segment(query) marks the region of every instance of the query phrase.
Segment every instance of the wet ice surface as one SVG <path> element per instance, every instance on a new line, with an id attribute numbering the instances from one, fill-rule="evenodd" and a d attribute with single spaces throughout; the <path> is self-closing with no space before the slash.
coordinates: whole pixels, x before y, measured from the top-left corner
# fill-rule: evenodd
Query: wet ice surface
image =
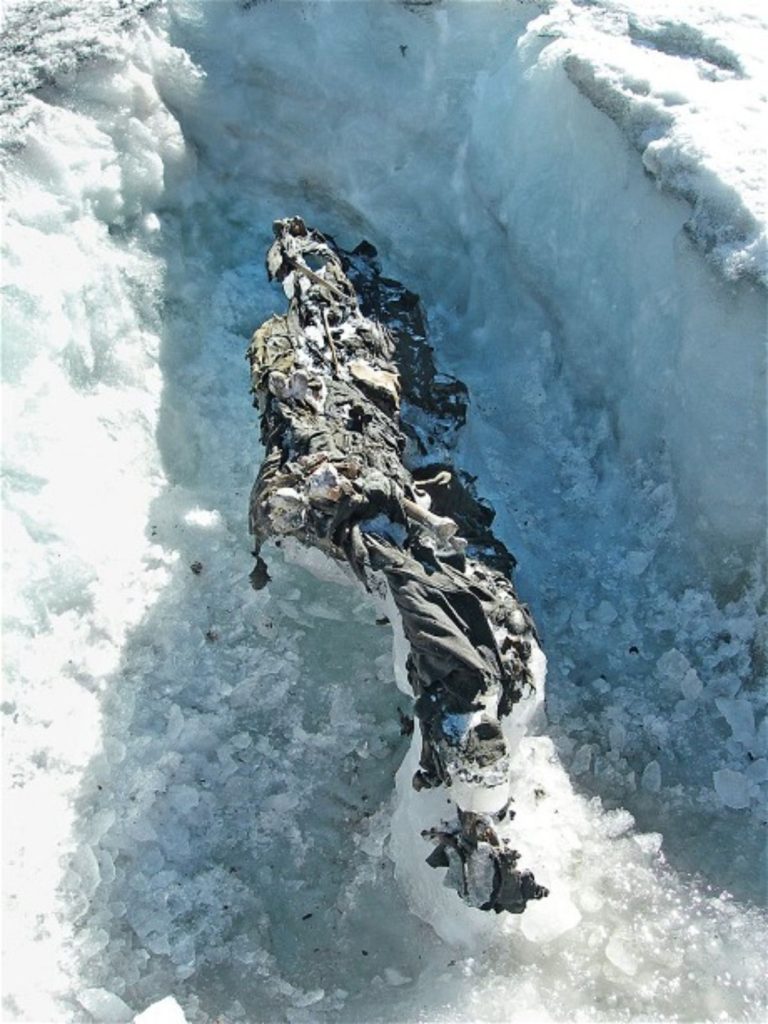
<path id="1" fill-rule="evenodd" d="M 86 64 L 13 115 L 26 145 L 9 154 L 4 375 L 6 390 L 6 730 L 9 770 L 4 812 L 14 834 L 3 878 L 7 905 L 6 1015 L 23 1020 L 121 1020 L 173 993 L 190 1021 L 759 1019 L 764 1015 L 762 834 L 768 755 L 754 562 L 762 520 L 762 296 L 746 278 L 725 283 L 685 239 L 688 204 L 659 195 L 615 126 L 572 86 L 558 62 L 535 64 L 545 39 L 513 45 L 539 10 L 532 5 L 423 11 L 355 6 L 178 4 L 117 40 L 111 61 Z M 442 367 L 466 380 L 474 403 L 459 457 L 497 507 L 497 530 L 520 560 L 519 590 L 532 603 L 549 657 L 548 725 L 521 746 L 514 794 L 522 816 L 537 821 L 524 852 L 553 894 L 519 919 L 494 919 L 419 895 L 420 839 L 400 828 L 393 778 L 403 757 L 389 635 L 353 589 L 320 584 L 303 570 L 275 562 L 271 587 L 256 595 L 248 585 L 247 495 L 260 458 L 243 351 L 252 328 L 283 302 L 265 283 L 262 261 L 272 218 L 295 211 L 352 246 L 364 235 L 381 248 L 386 268 L 426 298 Z M 658 22 L 642 29 L 671 61 L 712 60 L 678 53 L 695 35 Z"/>

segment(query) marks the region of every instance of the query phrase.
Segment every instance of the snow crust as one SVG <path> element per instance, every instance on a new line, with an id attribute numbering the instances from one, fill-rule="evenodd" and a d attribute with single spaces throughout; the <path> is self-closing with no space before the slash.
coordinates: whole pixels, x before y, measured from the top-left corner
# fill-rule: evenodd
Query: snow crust
<path id="1" fill-rule="evenodd" d="M 764 35 L 767 21 L 764 5 L 753 0 L 725 4 L 712 0 L 683 0 L 672 5 L 656 0 L 610 0 L 598 3 L 556 0 L 545 15 L 530 24 L 527 38 L 536 47 L 542 35 L 557 40 L 548 46 L 546 59 L 561 62 L 569 77 L 592 103 L 610 116 L 641 154 L 644 168 L 663 189 L 690 202 L 692 210 L 685 229 L 728 278 L 747 276 L 765 283 L 768 278 L 768 252 L 766 242 L 766 206 L 768 202 L 768 158 L 764 129 L 766 112 Z"/>
<path id="2" fill-rule="evenodd" d="M 765 510 L 765 300 L 760 138 L 764 17 L 755 4 L 644 3 L 410 5 L 173 3 L 138 18 L 139 4 L 31 5 L 14 3 L 4 46 L 34 36 L 16 64 L 26 68 L 4 128 L 3 405 L 4 457 L 4 791 L 5 1017 L 26 1021 L 140 1020 L 249 1021 L 759 1019 L 765 1014 L 762 856 L 768 757 L 761 608 Z M 512 921 L 465 909 L 426 867 L 408 816 L 414 806 L 399 728 L 390 633 L 352 590 L 275 559 L 272 584 L 257 595 L 248 586 L 247 494 L 260 458 L 243 354 L 248 333 L 283 301 L 267 288 L 261 263 L 273 217 L 296 212 L 352 245 L 365 235 L 379 246 L 388 269 L 426 299 L 442 368 L 466 380 L 473 403 L 460 457 L 497 509 L 497 530 L 520 560 L 519 590 L 532 603 L 549 660 L 548 721 L 518 746 L 514 787 L 521 852 L 553 894 Z"/>

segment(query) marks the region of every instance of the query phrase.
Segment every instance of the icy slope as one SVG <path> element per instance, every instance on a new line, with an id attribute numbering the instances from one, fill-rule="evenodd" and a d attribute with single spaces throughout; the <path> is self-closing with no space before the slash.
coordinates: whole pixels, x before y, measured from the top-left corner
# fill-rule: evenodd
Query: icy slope
<path id="1" fill-rule="evenodd" d="M 190 1020 L 306 1021 L 759 1018 L 764 1014 L 760 821 L 765 811 L 766 729 L 759 619 L 765 460 L 764 291 L 754 283 L 759 252 L 754 176 L 761 172 L 749 106 L 763 102 L 755 64 L 763 30 L 745 5 L 687 7 L 676 30 L 664 14 L 605 3 L 552 8 L 544 23 L 538 5 L 235 4 L 179 2 L 127 28 L 96 61 L 71 64 L 100 28 L 117 30 L 115 5 L 93 5 L 85 19 L 67 4 L 68 47 L 46 36 L 56 19 L 34 22 L 46 86 L 7 117 L 4 323 L 5 646 L 7 1017 L 34 1021 L 124 1019 L 173 992 Z M 401 757 L 389 636 L 347 592 L 323 588 L 289 565 L 260 596 L 248 587 L 247 493 L 259 458 L 243 354 L 249 331 L 279 304 L 265 284 L 261 259 L 273 216 L 297 211 L 351 245 L 368 235 L 394 273 L 426 298 L 444 367 L 469 382 L 474 403 L 462 457 L 498 510 L 497 529 L 520 559 L 519 590 L 534 606 L 549 656 L 549 727 L 522 755 L 515 796 L 541 823 L 529 860 L 548 863 L 549 907 L 462 949 L 445 943 L 410 908 L 394 875 L 417 856 L 391 834 L 393 778 Z M 657 139 L 626 138 L 643 103 L 656 112 L 673 69 L 683 100 Z M 619 125 L 594 107 L 639 75 L 650 88 L 628 97 Z M 659 189 L 643 169 L 638 144 L 682 196 L 686 162 L 694 206 Z M 719 97 L 730 114 L 727 143 L 698 132 L 717 113 Z M 653 834 L 637 836 L 625 807 Z M 19 2 L 7 24 L 25 31 Z M 351 830 L 360 856 L 344 858 Z M 707 262 L 697 240 L 715 239 Z"/>

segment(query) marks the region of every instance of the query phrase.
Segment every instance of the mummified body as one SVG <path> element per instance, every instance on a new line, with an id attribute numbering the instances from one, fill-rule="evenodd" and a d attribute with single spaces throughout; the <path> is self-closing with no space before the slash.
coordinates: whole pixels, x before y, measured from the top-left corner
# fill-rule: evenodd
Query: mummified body
<path id="1" fill-rule="evenodd" d="M 268 572 L 259 552 L 264 541 L 292 539 L 349 567 L 372 594 L 386 601 L 409 646 L 407 669 L 421 744 L 420 766 L 412 781 L 416 790 L 442 786 L 457 810 L 454 822 L 437 821 L 422 834 L 435 844 L 427 863 L 448 869 L 446 879 L 472 907 L 520 913 L 527 901 L 547 894 L 528 871 L 517 870 L 518 855 L 499 834 L 499 823 L 512 814 L 509 807 L 510 746 L 516 706 L 534 687 L 533 653 L 539 651 L 529 611 L 518 601 L 509 576 L 515 561 L 489 531 L 493 513 L 475 497 L 470 483 L 452 471 L 446 459 L 453 432 L 464 422 L 465 390 L 458 381 L 436 374 L 417 297 L 380 275 L 373 248 L 365 243 L 349 254 L 295 217 L 274 223 L 276 238 L 266 258 L 270 278 L 280 281 L 290 301 L 287 315 L 272 317 L 255 332 L 249 350 L 253 388 L 259 405 L 265 457 L 251 496 L 250 523 L 256 546 L 255 587 L 268 582 Z"/>

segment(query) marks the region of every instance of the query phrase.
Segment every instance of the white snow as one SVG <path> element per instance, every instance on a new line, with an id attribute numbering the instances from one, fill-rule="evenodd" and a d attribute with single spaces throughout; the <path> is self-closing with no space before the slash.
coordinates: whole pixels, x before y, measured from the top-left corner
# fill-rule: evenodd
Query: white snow
<path id="1" fill-rule="evenodd" d="M 549 47 L 548 59 L 560 61 L 576 86 L 613 119 L 641 154 L 643 165 L 662 188 L 691 202 L 692 212 L 687 226 L 691 235 L 728 276 L 750 275 L 765 282 L 768 274 L 766 236 L 767 190 L 765 124 L 766 111 L 764 50 L 765 8 L 758 0 L 737 0 L 726 5 L 716 0 L 679 0 L 672 6 L 662 0 L 613 0 L 592 4 L 569 0 L 555 0 L 547 13 L 529 27 L 534 47 L 541 33 L 558 40 Z"/>
<path id="2" fill-rule="evenodd" d="M 253 4 L 176 0 L 139 16 L 139 5 L 14 1 L 7 18 L 0 84 L 14 109 L 5 115 L 3 311 L 4 585 L 4 1015 L 11 1020 L 245 1021 L 759 1019 L 765 1014 L 762 856 L 768 741 L 760 617 L 765 511 L 765 279 L 764 15 L 757 2 L 556 1 L 550 4 Z M 380 248 L 387 271 L 424 296 L 441 367 L 467 382 L 473 402 L 459 457 L 497 509 L 496 529 L 519 558 L 518 588 L 533 607 L 549 663 L 547 722 L 533 714 L 515 759 L 513 840 L 552 895 L 516 920 L 466 909 L 423 862 L 422 816 L 441 812 L 413 801 L 396 712 L 404 665 L 392 666 L 391 634 L 339 572 L 323 583 L 274 550 L 267 590 L 251 591 L 247 499 L 260 455 L 243 354 L 249 332 L 284 300 L 264 283 L 263 259 L 272 218 L 296 212 L 351 246 L 366 236 Z"/>
<path id="3" fill-rule="evenodd" d="M 171 995 L 155 1002 L 134 1017 L 134 1024 L 187 1024 L 187 1020 L 179 1004 Z"/>

